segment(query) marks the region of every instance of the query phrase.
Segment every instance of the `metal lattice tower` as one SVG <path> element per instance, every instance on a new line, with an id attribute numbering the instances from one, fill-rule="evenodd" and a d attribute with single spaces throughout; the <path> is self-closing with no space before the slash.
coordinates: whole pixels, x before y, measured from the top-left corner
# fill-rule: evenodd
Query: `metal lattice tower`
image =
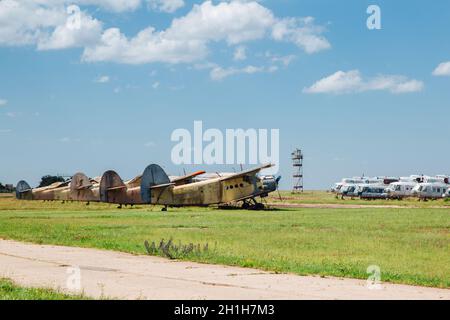
<path id="1" fill-rule="evenodd" d="M 304 191 L 303 178 L 303 154 L 301 150 L 300 149 L 296 149 L 291 155 L 292 156 L 293 166 L 293 188 L 292 192 L 295 193 L 299 193 Z"/>

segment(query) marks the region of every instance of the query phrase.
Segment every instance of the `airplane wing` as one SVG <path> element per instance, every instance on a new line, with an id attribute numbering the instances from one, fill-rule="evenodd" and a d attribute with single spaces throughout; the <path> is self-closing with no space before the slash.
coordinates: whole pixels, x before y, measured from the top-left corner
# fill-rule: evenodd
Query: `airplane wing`
<path id="1" fill-rule="evenodd" d="M 198 171 L 193 173 L 182 177 L 178 177 L 170 181 L 173 182 L 171 183 L 178 184 L 184 182 L 186 182 L 197 176 L 207 173 L 204 171 Z"/>
<path id="2" fill-rule="evenodd" d="M 39 191 L 43 190 L 41 191 L 56 189 L 68 186 L 71 181 L 72 180 L 67 180 L 69 181 L 61 182 L 56 182 L 50 185 L 45 187 L 37 188 Z"/>
<path id="3" fill-rule="evenodd" d="M 157 185 L 150 187 L 151 190 L 152 188 L 152 190 L 165 188 L 175 185 L 175 183 L 169 183 L 165 184 Z"/>
<path id="4" fill-rule="evenodd" d="M 106 189 L 109 191 L 111 191 L 124 189 L 128 188 L 124 185 L 120 185 L 122 186 L 113 187 Z"/>
<path id="5" fill-rule="evenodd" d="M 85 190 L 89 189 L 94 185 L 90 184 L 88 185 L 81 186 L 77 188 L 75 189 L 77 190 Z"/>
<path id="6" fill-rule="evenodd" d="M 130 187 L 135 187 L 140 186 L 142 178 L 142 175 L 140 175 L 130 180 L 125 182 L 126 185 Z"/>
<path id="7" fill-rule="evenodd" d="M 251 175 L 255 175 L 260 171 L 264 169 L 269 168 L 273 166 L 272 164 L 265 164 L 265 165 L 244 171 L 234 174 L 226 176 L 221 178 L 220 181 L 225 181 L 241 177 Z"/>

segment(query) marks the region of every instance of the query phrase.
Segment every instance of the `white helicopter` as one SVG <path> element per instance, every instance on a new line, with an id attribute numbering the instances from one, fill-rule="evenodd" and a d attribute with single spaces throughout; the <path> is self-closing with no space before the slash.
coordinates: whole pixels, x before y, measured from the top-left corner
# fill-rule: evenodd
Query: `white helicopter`
<path id="1" fill-rule="evenodd" d="M 443 196 L 443 198 L 448 199 L 450 198 L 450 188 L 448 188 L 446 192 Z"/>
<path id="2" fill-rule="evenodd" d="M 423 182 L 415 186 L 413 190 L 413 195 L 419 198 L 419 200 L 438 199 L 445 197 L 448 192 L 450 179 L 448 176 L 440 175 L 433 177 L 424 177 Z"/>
<path id="3" fill-rule="evenodd" d="M 400 177 L 400 181 L 391 183 L 386 190 L 390 199 L 401 199 L 414 196 L 413 191 L 416 186 L 423 181 L 423 177 L 418 175 L 412 175 L 408 177 Z"/>
<path id="4" fill-rule="evenodd" d="M 351 178 L 345 178 L 341 180 L 341 182 L 336 183 L 331 189 L 332 193 L 336 193 L 336 198 L 340 195 L 343 197 L 348 194 L 353 194 L 355 191 L 358 185 L 365 183 L 367 179 L 363 177 L 355 177 Z"/>
<path id="5" fill-rule="evenodd" d="M 343 179 L 344 182 L 348 182 L 342 185 L 336 196 L 337 197 L 340 195 L 343 200 L 346 197 L 351 197 L 351 198 L 363 196 L 369 198 L 386 198 L 385 189 L 391 182 L 398 181 L 398 178 L 386 177 L 376 177 L 372 178 L 362 177 L 357 180 L 355 179 Z"/>
<path id="6" fill-rule="evenodd" d="M 363 183 L 364 182 L 364 178 L 362 177 L 355 177 L 351 178 L 344 178 L 339 182 L 335 183 L 331 190 L 332 193 L 339 193 L 342 187 L 345 186 L 350 185 Z"/>
<path id="7" fill-rule="evenodd" d="M 393 177 L 376 177 L 367 180 L 366 183 L 359 185 L 356 190 L 353 196 L 357 196 L 363 199 L 388 199 L 387 189 L 391 183 L 399 181 L 399 178 Z"/>

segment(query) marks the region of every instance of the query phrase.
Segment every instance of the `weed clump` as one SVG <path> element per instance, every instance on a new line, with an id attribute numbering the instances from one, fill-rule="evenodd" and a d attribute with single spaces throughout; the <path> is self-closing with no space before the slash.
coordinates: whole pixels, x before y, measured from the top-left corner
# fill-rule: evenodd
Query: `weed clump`
<path id="1" fill-rule="evenodd" d="M 149 255 L 158 255 L 166 257 L 170 259 L 181 259 L 194 256 L 200 257 L 198 256 L 206 255 L 210 253 L 209 243 L 201 244 L 200 243 L 196 244 L 193 243 L 183 244 L 179 240 L 178 244 L 175 244 L 172 238 L 167 241 L 163 239 L 156 244 L 153 240 L 151 244 L 146 240 L 144 243 L 146 250 Z"/>

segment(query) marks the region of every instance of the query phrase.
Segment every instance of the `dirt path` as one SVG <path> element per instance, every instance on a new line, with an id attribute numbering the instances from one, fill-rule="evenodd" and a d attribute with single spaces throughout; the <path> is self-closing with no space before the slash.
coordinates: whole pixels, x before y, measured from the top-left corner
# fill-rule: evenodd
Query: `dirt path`
<path id="1" fill-rule="evenodd" d="M 6 240 L 0 240 L 0 277 L 6 277 L 24 286 L 48 287 L 68 291 L 67 286 L 68 279 L 76 280 L 68 283 L 77 284 L 76 278 L 71 277 L 75 271 L 71 267 L 76 266 L 80 268 L 81 289 L 86 295 L 97 298 L 104 297 L 127 299 L 296 299 L 443 299 L 450 300 L 450 290 L 418 287 L 402 285 L 383 284 L 381 290 L 368 290 L 365 281 L 348 279 L 305 277 L 288 274 L 274 274 L 252 269 L 166 260 L 162 258 L 146 256 L 137 256 L 123 253 L 93 249 L 57 246 L 28 244 Z"/>

